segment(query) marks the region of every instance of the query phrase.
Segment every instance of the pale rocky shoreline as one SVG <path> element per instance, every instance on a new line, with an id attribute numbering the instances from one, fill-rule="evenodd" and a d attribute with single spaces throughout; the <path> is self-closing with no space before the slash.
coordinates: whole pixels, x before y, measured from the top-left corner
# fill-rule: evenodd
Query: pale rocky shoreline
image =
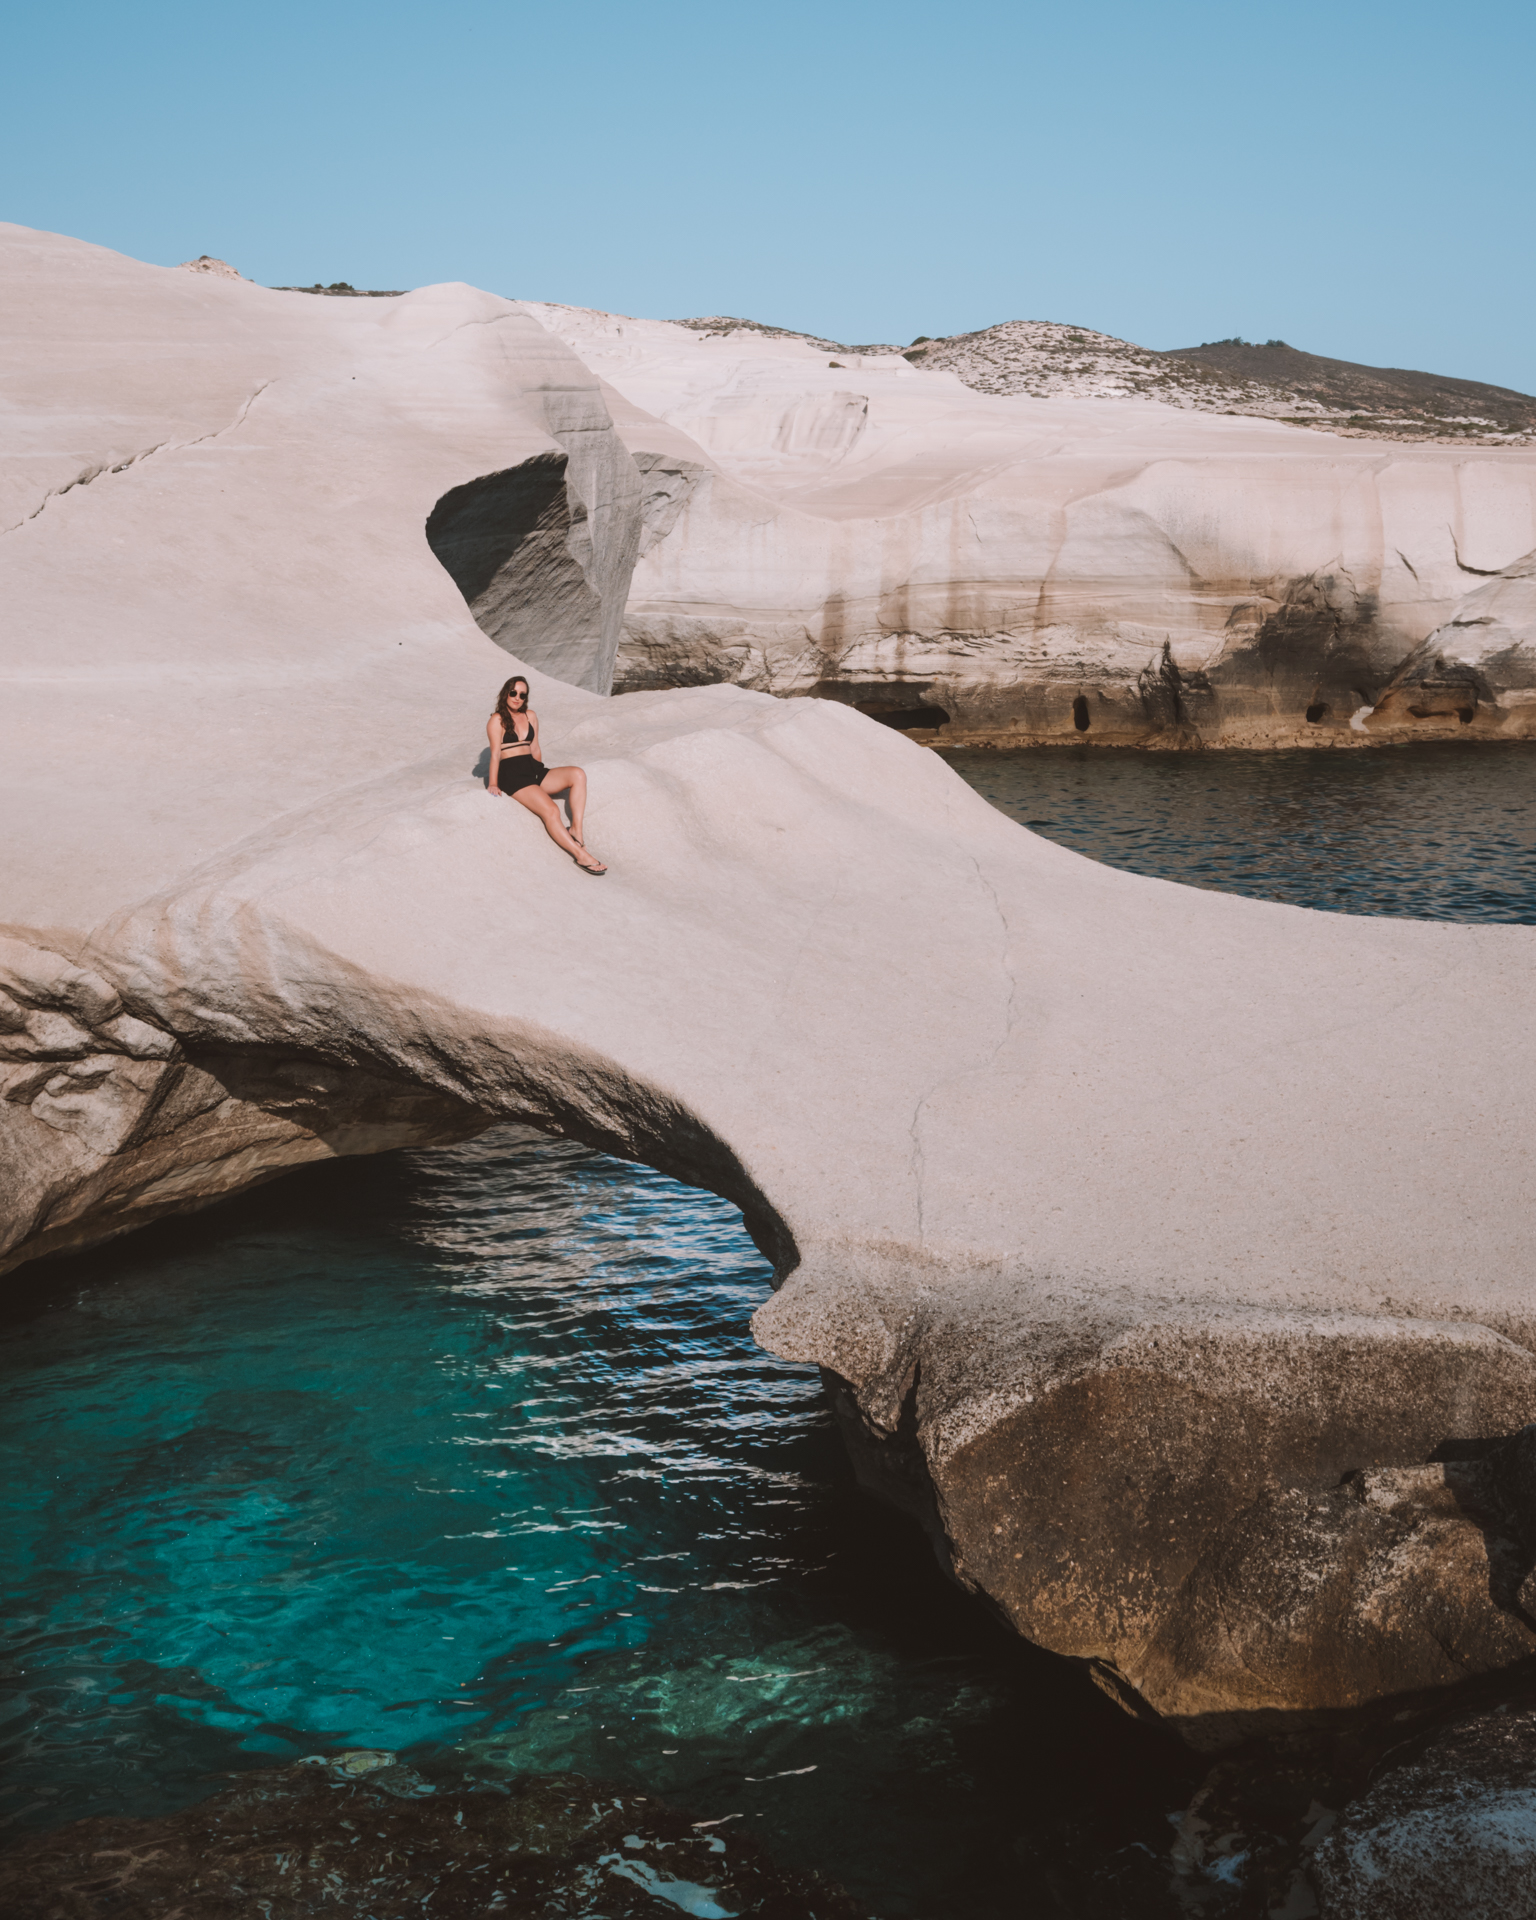
<path id="1" fill-rule="evenodd" d="M 946 689 L 926 615 L 1001 606 L 1033 567 L 1063 583 L 1021 703 L 1089 685 L 1112 716 L 1120 662 L 1142 702 L 1191 698 L 1205 672 L 1215 720 L 1162 719 L 1208 739 L 1294 726 L 1294 702 L 1373 658 L 1373 737 L 1527 737 L 1536 457 L 1379 448 L 1133 402 L 994 399 L 900 362 L 854 385 L 783 342 L 740 344 L 439 286 L 391 300 L 309 300 L 9 226 L 0 232 L 18 315 L 7 351 L 19 425 L 3 467 L 7 817 L 0 957 L 2 1264 L 96 1242 L 321 1157 L 454 1139 L 505 1118 L 644 1161 L 732 1199 L 781 1280 L 754 1324 L 764 1346 L 828 1371 L 860 1476 L 923 1520 L 951 1571 L 1033 1641 L 1088 1664 L 1115 1696 L 1210 1750 L 1366 1713 L 1443 1712 L 1465 1681 L 1530 1671 L 1536 1510 L 1524 1465 L 1536 1408 L 1528 1103 L 1536 1061 L 1536 932 L 1329 916 L 1147 880 L 1086 862 L 1003 819 L 932 755 L 853 709 L 870 689 Z M 530 673 L 547 737 L 592 775 L 590 838 L 612 869 L 596 888 L 473 777 L 491 698 L 516 661 Z M 676 656 L 772 677 L 806 645 L 805 608 L 838 681 L 664 687 L 607 698 L 616 668 L 667 633 Z M 109 778 L 79 779 L 82 714 L 114 729 Z M 1253 605 L 1260 561 L 1314 596 Z"/>

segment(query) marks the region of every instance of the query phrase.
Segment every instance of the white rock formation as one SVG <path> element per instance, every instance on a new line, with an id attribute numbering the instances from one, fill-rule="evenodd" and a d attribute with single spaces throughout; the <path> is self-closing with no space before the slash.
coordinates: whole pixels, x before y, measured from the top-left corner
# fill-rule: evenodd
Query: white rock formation
<path id="1" fill-rule="evenodd" d="M 1536 549 L 1536 449 L 1401 446 L 1123 397 L 1108 375 L 1046 397 L 975 392 L 952 374 L 918 369 L 899 354 L 834 355 L 798 339 L 739 329 L 724 334 L 567 308 L 529 307 L 645 419 L 614 416 L 631 449 L 668 475 L 668 528 L 649 545 L 635 576 L 617 684 L 631 690 L 725 680 L 780 694 L 817 694 L 893 714 L 936 708 L 945 744 L 1068 739 L 1117 744 L 1352 745 L 1417 736 L 1527 736 L 1535 720 L 1522 677 L 1507 684 L 1495 667 L 1469 715 L 1384 704 L 1383 693 L 1430 634 L 1455 619 L 1470 588 Z M 1348 724 L 1361 708 L 1381 706 L 1362 729 Z"/>
<path id="2" fill-rule="evenodd" d="M 1231 1687 L 1206 1629 L 1235 1530 L 1286 1541 L 1290 1506 L 1352 1471 L 1417 1466 L 1448 1438 L 1505 1433 L 1536 1417 L 1528 1094 L 1536 1068 L 1535 936 L 1525 930 L 1352 920 L 1175 887 L 1085 862 L 997 815 L 933 756 L 832 701 L 780 701 L 728 685 L 601 699 L 636 543 L 663 554 L 700 506 L 702 462 L 719 512 L 757 510 L 766 551 L 783 514 L 671 426 L 615 399 L 638 463 L 623 455 L 591 374 L 527 310 L 459 286 L 370 302 L 322 301 L 135 263 L 70 240 L 0 229 L 17 314 L 6 349 L 18 425 L 6 463 L 3 918 L 0 1127 L 7 1259 L 84 1243 L 324 1154 L 451 1137 L 506 1116 L 640 1158 L 732 1197 L 786 1281 L 757 1323 L 769 1347 L 828 1367 L 861 1472 L 925 1514 L 952 1565 L 1041 1643 L 1082 1656 L 1207 1740 L 1347 1696 L 1300 1612 Z M 528 662 L 550 750 L 590 769 L 589 838 L 613 868 L 599 887 L 577 874 L 525 812 L 474 782 L 485 714 L 510 662 L 484 628 Z M 785 470 L 863 432 L 842 399 L 798 411 L 800 369 L 768 398 L 783 422 Z M 1491 1654 L 1421 1634 L 1401 1672 L 1436 1686 L 1536 1641 L 1513 1615 Z M 983 515 L 970 464 L 931 457 L 932 514 Z M 1468 565 L 1499 562 L 1502 521 L 1460 533 Z M 1435 1561 L 1393 1603 L 1434 1612 Z M 708 380 L 691 422 L 730 438 Z M 889 438 L 894 503 L 919 484 Z M 1390 1694 L 1402 1677 L 1383 1653 L 1367 1691 Z M 969 453 L 1008 441 L 978 422 Z M 1311 515 L 1283 486 L 1276 515 Z"/>
<path id="3" fill-rule="evenodd" d="M 1395 730 L 1404 722 L 1446 722 L 1449 715 L 1465 726 L 1468 717 L 1496 706 L 1514 718 L 1521 733 L 1536 724 L 1536 551 L 1499 570 L 1484 569 L 1490 577 L 1463 598 L 1452 617 L 1405 660 L 1379 698 L 1367 726 Z"/>

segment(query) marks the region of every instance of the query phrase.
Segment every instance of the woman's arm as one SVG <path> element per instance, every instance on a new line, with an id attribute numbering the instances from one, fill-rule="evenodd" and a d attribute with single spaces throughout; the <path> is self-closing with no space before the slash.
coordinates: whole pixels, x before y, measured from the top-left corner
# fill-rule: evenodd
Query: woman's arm
<path id="1" fill-rule="evenodd" d="M 498 773 L 504 734 L 504 725 L 499 712 L 492 715 L 487 726 L 487 735 L 490 742 L 490 756 L 487 774 L 487 791 L 498 796 L 501 791 L 498 784 Z"/>
<path id="2" fill-rule="evenodd" d="M 531 730 L 530 743 L 532 751 L 531 757 L 536 760 L 542 760 L 539 733 L 539 723 L 537 715 L 530 711 L 528 715 Z"/>

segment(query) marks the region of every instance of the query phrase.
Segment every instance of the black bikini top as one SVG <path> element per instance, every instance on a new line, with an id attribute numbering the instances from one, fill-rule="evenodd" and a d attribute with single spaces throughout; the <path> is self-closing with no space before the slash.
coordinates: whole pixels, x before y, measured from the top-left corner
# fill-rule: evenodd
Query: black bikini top
<path id="1" fill-rule="evenodd" d="M 511 729 L 504 728 L 503 749 L 509 745 L 524 746 L 531 744 L 534 733 L 534 728 L 530 719 L 528 734 L 520 737 L 516 734 L 515 723 L 517 716 L 513 716 Z"/>

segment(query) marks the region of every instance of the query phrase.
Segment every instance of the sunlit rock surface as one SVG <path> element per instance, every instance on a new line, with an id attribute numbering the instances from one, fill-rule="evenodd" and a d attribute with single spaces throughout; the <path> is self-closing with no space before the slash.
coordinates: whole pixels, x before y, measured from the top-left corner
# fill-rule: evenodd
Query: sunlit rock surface
<path id="1" fill-rule="evenodd" d="M 1497 1591 L 1436 1661 L 1436 1626 L 1499 1552 L 1485 1523 L 1441 1512 L 1427 1481 L 1402 1514 L 1338 1494 L 1536 1419 L 1529 1104 L 1536 1054 L 1530 931 L 1333 917 L 1127 876 L 1035 838 L 987 806 L 936 757 L 834 701 L 780 701 L 731 685 L 601 699 L 635 551 L 664 551 L 690 513 L 694 444 L 614 397 L 628 460 L 591 374 L 525 310 L 462 287 L 366 301 L 324 300 L 134 263 L 79 243 L 6 229 L 18 416 L 0 580 L 10 623 L 0 733 L 6 819 L 0 1049 L 7 1261 L 97 1239 L 321 1155 L 454 1137 L 508 1117 L 649 1162 L 732 1198 L 785 1281 L 756 1324 L 765 1345 L 827 1368 L 860 1473 L 925 1519 L 946 1562 L 1041 1644 L 1093 1661 L 1106 1687 L 1208 1743 L 1332 1707 L 1419 1694 L 1536 1651 L 1536 1635 Z M 529 664 L 549 752 L 590 770 L 589 841 L 612 866 L 600 886 L 575 871 L 528 814 L 471 777 L 509 650 Z M 1226 1607 L 1291 1567 L 1320 1569 L 1329 1604 L 1286 1603 L 1261 1635 Z M 1382 1596 L 1382 1627 L 1357 1661 L 1336 1648 L 1351 1596 Z M 850 430 L 846 406 L 805 420 L 808 441 Z"/>
<path id="2" fill-rule="evenodd" d="M 1536 722 L 1536 551 L 1499 570 L 1488 570 L 1488 577 L 1465 596 L 1451 617 L 1400 665 L 1365 724 L 1372 730 L 1398 731 L 1405 722 L 1460 722 L 1464 727 L 1495 706 L 1518 721 L 1520 730 Z"/>
<path id="3" fill-rule="evenodd" d="M 978 392 L 950 373 L 890 352 L 832 354 L 814 343 L 739 328 L 721 332 L 558 307 L 530 307 L 645 419 L 615 418 L 630 447 L 667 473 L 667 530 L 649 544 L 636 573 L 618 671 L 621 689 L 727 681 L 780 694 L 814 694 L 862 706 L 902 726 L 941 727 L 944 742 L 1017 744 L 1055 739 L 1139 745 L 1359 745 L 1391 737 L 1528 737 L 1535 726 L 1524 663 L 1486 659 L 1475 677 L 1458 672 L 1463 601 L 1484 579 L 1536 551 L 1536 447 L 1411 446 L 1329 435 L 1280 422 L 1188 410 L 1181 389 L 1078 374 L 1037 394 Z M 1461 697 L 1379 702 L 1435 631 Z"/>

